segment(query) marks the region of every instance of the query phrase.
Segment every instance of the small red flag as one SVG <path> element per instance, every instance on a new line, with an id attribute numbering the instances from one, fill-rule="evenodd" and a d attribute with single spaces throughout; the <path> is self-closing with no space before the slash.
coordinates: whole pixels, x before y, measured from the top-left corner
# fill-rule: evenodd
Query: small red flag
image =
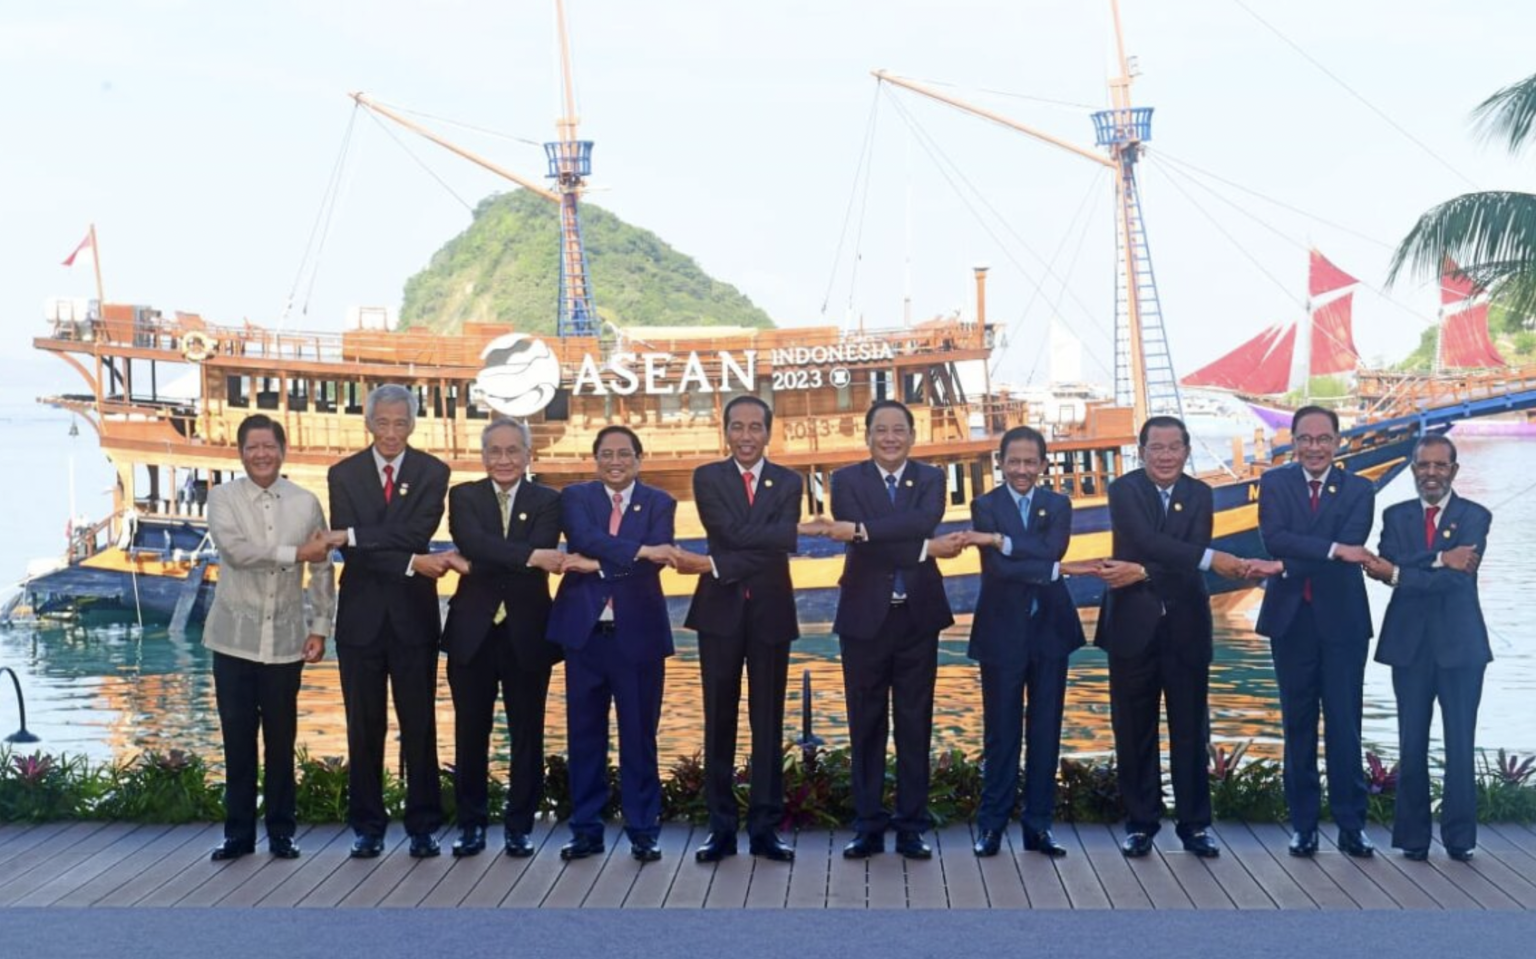
<path id="1" fill-rule="evenodd" d="M 62 265 L 68 267 L 73 265 L 79 253 L 89 248 L 93 248 L 93 235 L 89 230 L 85 236 L 67 258 L 62 261 Z"/>

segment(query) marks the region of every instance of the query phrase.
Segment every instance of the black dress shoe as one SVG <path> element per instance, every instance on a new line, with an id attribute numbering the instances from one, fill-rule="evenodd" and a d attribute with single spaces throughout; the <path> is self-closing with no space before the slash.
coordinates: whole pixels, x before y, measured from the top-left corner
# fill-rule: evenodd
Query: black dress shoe
<path id="1" fill-rule="evenodd" d="M 606 848 L 602 836 L 593 837 L 585 835 L 579 835 L 563 845 L 560 851 L 560 858 L 564 861 L 577 860 L 604 853 Z"/>
<path id="2" fill-rule="evenodd" d="M 1205 830 L 1201 829 L 1190 833 L 1182 838 L 1183 849 L 1201 858 L 1217 858 L 1220 854 L 1220 850 L 1214 838 Z"/>
<path id="3" fill-rule="evenodd" d="M 410 835 L 409 852 L 410 857 L 416 859 L 437 857 L 440 853 L 440 847 L 434 836 L 428 832 Z"/>
<path id="4" fill-rule="evenodd" d="M 1339 849 L 1352 857 L 1359 858 L 1371 858 L 1375 852 L 1375 847 L 1361 830 L 1345 830 L 1341 829 L 1338 838 Z"/>
<path id="5" fill-rule="evenodd" d="M 1464 849 L 1452 847 L 1447 847 L 1447 853 L 1451 859 L 1460 862 L 1469 862 L 1475 857 L 1475 848 L 1468 848 Z"/>
<path id="6" fill-rule="evenodd" d="M 973 845 L 973 852 L 979 858 L 986 858 L 995 856 L 999 853 L 1002 839 L 1002 831 L 994 829 L 989 829 L 980 831 Z"/>
<path id="7" fill-rule="evenodd" d="M 214 847 L 210 854 L 210 860 L 215 862 L 233 860 L 254 852 L 254 841 L 237 840 L 226 837 L 219 846 Z"/>
<path id="8" fill-rule="evenodd" d="M 795 857 L 795 849 L 774 833 L 770 832 L 752 838 L 749 845 L 749 851 L 752 856 L 779 862 L 792 862 Z"/>
<path id="9" fill-rule="evenodd" d="M 895 851 L 905 859 L 926 860 L 932 858 L 932 849 L 927 843 L 923 841 L 921 833 L 916 832 L 900 831 L 897 835 L 895 846 Z"/>
<path id="10" fill-rule="evenodd" d="M 1411 861 L 1422 862 L 1428 860 L 1429 850 L 1426 848 L 1411 848 L 1402 850 L 1402 856 L 1406 859 Z"/>
<path id="11" fill-rule="evenodd" d="M 1318 850 L 1318 835 L 1315 829 L 1298 830 L 1293 833 L 1288 845 L 1288 852 L 1291 856 L 1301 858 L 1311 858 Z"/>
<path id="12" fill-rule="evenodd" d="M 507 856 L 515 858 L 528 858 L 534 855 L 535 850 L 530 838 L 526 833 L 514 831 L 507 831 L 504 840 L 504 851 Z"/>
<path id="13" fill-rule="evenodd" d="M 655 838 L 647 836 L 645 837 L 638 837 L 631 840 L 631 857 L 638 862 L 644 863 L 658 861 L 663 857 Z"/>
<path id="14" fill-rule="evenodd" d="M 1025 828 L 1023 836 L 1025 850 L 1041 853 L 1053 858 L 1061 858 L 1067 855 L 1067 849 L 1056 840 L 1049 829 L 1037 831 L 1031 831 Z"/>
<path id="15" fill-rule="evenodd" d="M 842 851 L 843 859 L 865 859 L 884 852 L 884 840 L 883 833 L 858 833 L 854 839 L 845 845 Z"/>
<path id="16" fill-rule="evenodd" d="M 300 857 L 301 851 L 292 837 L 271 837 L 269 841 L 269 852 L 273 857 L 281 859 L 295 859 Z"/>
<path id="17" fill-rule="evenodd" d="M 728 856 L 735 856 L 738 851 L 737 839 L 735 833 L 711 832 L 703 844 L 696 850 L 695 857 L 697 863 L 712 863 L 717 862 Z"/>
<path id="18" fill-rule="evenodd" d="M 375 858 L 381 855 L 383 851 L 383 837 L 358 835 L 354 841 L 349 852 L 350 857 L 356 859 L 368 859 Z"/>
<path id="19" fill-rule="evenodd" d="M 454 857 L 476 856 L 486 848 L 485 827 L 476 825 L 463 827 L 459 838 L 452 844 L 451 852 Z"/>
<path id="20" fill-rule="evenodd" d="M 1150 834 L 1138 831 L 1128 832 L 1121 845 L 1121 850 L 1126 858 L 1139 858 L 1147 856 L 1153 848 L 1153 840 Z"/>

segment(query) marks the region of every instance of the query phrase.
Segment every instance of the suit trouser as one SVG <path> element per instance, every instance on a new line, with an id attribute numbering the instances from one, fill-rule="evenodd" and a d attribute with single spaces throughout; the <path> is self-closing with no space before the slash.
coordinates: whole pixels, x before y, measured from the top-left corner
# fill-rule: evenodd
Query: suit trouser
<path id="1" fill-rule="evenodd" d="M 387 621 L 371 645 L 337 645 L 337 655 L 346 716 L 349 757 L 349 825 L 359 836 L 382 837 L 389 821 L 382 790 L 387 712 L 387 692 L 392 689 L 406 775 L 405 829 L 412 835 L 435 833 L 442 825 L 441 788 L 436 747 L 435 704 L 438 651 L 435 642 L 406 642 Z"/>
<path id="2" fill-rule="evenodd" d="M 893 604 L 874 637 L 839 637 L 850 732 L 852 771 L 851 784 L 856 816 L 853 828 L 860 833 L 881 834 L 889 826 L 901 832 L 922 832 L 933 826 L 927 804 L 930 780 L 930 751 L 938 643 L 937 633 L 915 630 L 907 604 Z M 894 732 L 897 776 L 894 816 L 883 804 L 887 744 Z"/>
<path id="3" fill-rule="evenodd" d="M 984 725 L 984 761 L 982 794 L 976 822 L 980 830 L 1003 830 L 1017 805 L 1021 751 L 1027 738 L 1025 758 L 1023 826 L 1032 833 L 1052 827 L 1064 700 L 1069 660 L 1064 656 L 1048 656 L 1032 651 L 1020 663 L 980 663 Z"/>
<path id="4" fill-rule="evenodd" d="M 1362 715 L 1363 683 L 1368 644 L 1364 638 L 1342 642 L 1326 642 L 1318 630 L 1313 605 L 1303 602 L 1289 629 L 1271 642 L 1282 711 L 1284 738 L 1284 789 L 1293 830 L 1315 831 L 1321 812 L 1321 783 L 1317 766 L 1319 713 L 1323 719 L 1330 810 L 1340 830 L 1360 830 L 1366 825 L 1367 797 L 1362 761 Z"/>
<path id="5" fill-rule="evenodd" d="M 657 736 L 665 683 L 665 659 L 632 662 L 623 655 L 615 635 L 597 628 L 580 650 L 567 650 L 566 661 L 568 764 L 573 810 L 569 826 L 574 835 L 602 839 L 603 831 L 602 813 L 609 797 L 607 767 L 610 703 L 618 719 L 621 804 L 626 832 L 631 840 L 658 836 L 661 805 Z"/>
<path id="6" fill-rule="evenodd" d="M 1441 811 L 1441 838 L 1446 847 L 1464 851 L 1476 846 L 1477 826 L 1474 756 L 1474 734 L 1486 666 L 1482 664 L 1453 668 L 1438 667 L 1427 642 L 1412 665 L 1391 670 L 1396 694 L 1401 757 L 1392 839 L 1392 846 L 1405 849 L 1428 849 L 1432 838 L 1430 786 L 1428 764 L 1430 729 L 1435 699 L 1440 703 L 1445 749 L 1444 790 Z"/>
<path id="7" fill-rule="evenodd" d="M 503 699 L 509 735 L 510 769 L 509 788 L 503 820 L 507 832 L 530 833 L 543 791 L 545 707 L 552 666 L 546 658 L 533 665 L 520 664 L 513 645 L 507 620 L 490 628 L 474 656 L 461 662 L 450 655 L 446 670 L 455 710 L 455 796 L 459 826 L 488 826 L 488 757 L 498 695 Z"/>
<path id="8" fill-rule="evenodd" d="M 1209 735 L 1208 689 L 1209 663 L 1188 661 L 1165 616 L 1160 621 L 1153 638 L 1143 650 L 1129 655 L 1109 654 L 1109 684 L 1119 783 L 1127 814 L 1127 831 L 1155 834 L 1161 825 L 1162 799 L 1159 736 L 1159 705 L 1166 709 L 1175 819 L 1181 838 L 1210 825 L 1212 816 L 1207 766 Z"/>
<path id="9" fill-rule="evenodd" d="M 267 838 L 293 838 L 296 829 L 295 814 L 296 793 L 294 763 L 298 695 L 304 663 L 266 664 L 214 651 L 213 670 L 217 705 L 222 729 L 226 771 L 225 806 L 225 838 L 241 842 L 256 841 L 257 786 L 257 742 L 258 728 L 265 748 L 264 797 Z"/>
<path id="10" fill-rule="evenodd" d="M 753 606 L 748 600 L 741 630 L 732 634 L 700 632 L 698 644 L 705 719 L 705 789 L 711 832 L 735 834 L 738 823 L 738 810 L 734 790 L 734 775 L 743 666 L 748 677 L 748 716 L 751 733 L 750 786 L 747 822 L 749 836 L 757 837 L 774 832 L 783 816 L 783 744 L 784 706 L 790 643 L 770 643 L 754 635 Z"/>

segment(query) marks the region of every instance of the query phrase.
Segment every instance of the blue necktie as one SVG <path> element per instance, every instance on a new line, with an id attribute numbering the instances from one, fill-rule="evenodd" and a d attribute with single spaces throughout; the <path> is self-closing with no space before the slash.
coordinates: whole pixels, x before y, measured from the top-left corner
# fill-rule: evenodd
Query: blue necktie
<path id="1" fill-rule="evenodd" d="M 1028 532 L 1031 501 L 1030 496 L 1019 499 L 1018 504 L 1024 529 Z M 1037 597 L 1032 597 L 1029 614 L 1032 619 L 1038 611 L 1039 605 Z"/>
<path id="2" fill-rule="evenodd" d="M 1163 489 L 1160 492 L 1164 514 L 1166 515 L 1170 509 L 1171 497 L 1171 490 Z"/>
<path id="3" fill-rule="evenodd" d="M 899 596 L 904 597 L 906 592 L 902 572 L 898 569 L 894 573 L 893 590 L 893 596 Z M 895 476 L 887 474 L 885 479 L 889 500 L 894 505 L 896 501 L 897 489 L 897 480 Z"/>

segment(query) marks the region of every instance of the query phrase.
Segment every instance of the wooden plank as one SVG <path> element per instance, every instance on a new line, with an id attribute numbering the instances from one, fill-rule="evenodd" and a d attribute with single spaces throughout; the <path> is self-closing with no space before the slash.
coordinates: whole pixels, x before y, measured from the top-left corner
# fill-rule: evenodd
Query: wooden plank
<path id="1" fill-rule="evenodd" d="M 1490 832 L 1502 839 L 1508 846 L 1522 851 L 1531 857 L 1536 858 L 1536 836 L 1528 829 L 1518 824 L 1479 824 L 1479 831 L 1480 837 L 1485 831 Z"/>
<path id="2" fill-rule="evenodd" d="M 178 907 L 205 907 L 215 905 L 235 892 L 246 883 L 254 881 L 275 862 L 267 853 L 264 842 L 257 842 L 257 852 L 228 863 L 202 883 L 184 894 L 174 905 Z M 292 870 L 273 870 L 280 875 Z M 271 885 L 263 883 L 265 889 Z"/>
<path id="3" fill-rule="evenodd" d="M 579 907 L 611 856 L 629 856 L 628 842 L 624 839 L 621 827 L 610 824 L 605 829 L 603 854 L 565 863 L 558 873 L 548 876 L 547 885 L 543 881 L 547 874 L 531 869 L 527 871 L 502 902 L 502 907 L 539 906 L 546 908 L 574 908 Z"/>
<path id="4" fill-rule="evenodd" d="M 751 881 L 753 869 L 753 858 L 743 853 L 723 859 L 712 867 L 712 874 L 708 890 L 705 895 L 703 906 L 707 909 L 739 909 L 744 907 Z M 709 866 L 691 862 L 682 867 L 709 870 Z"/>
<path id="5" fill-rule="evenodd" d="M 1377 856 L 1383 863 L 1407 878 L 1432 899 L 1435 904 L 1444 909 L 1477 909 L 1477 902 L 1426 863 L 1410 862 L 1395 854 L 1383 855 L 1381 851 L 1390 848 L 1390 832 L 1379 825 L 1367 826 L 1367 834 L 1378 847 Z M 1331 840 L 1324 836 L 1324 843 L 1331 845 Z"/>
<path id="6" fill-rule="evenodd" d="M 792 908 L 824 909 L 827 905 L 827 893 L 831 856 L 840 854 L 840 850 L 832 848 L 833 834 L 828 830 L 813 829 L 799 832 L 796 837 L 796 860 L 792 865 L 788 885 L 787 907 Z"/>
<path id="7" fill-rule="evenodd" d="M 947 908 L 947 896 L 945 886 L 945 869 L 943 859 L 944 851 L 938 841 L 936 829 L 925 835 L 925 839 L 933 850 L 933 858 L 927 862 L 906 862 L 906 872 L 905 907 L 911 909 Z"/>
<path id="8" fill-rule="evenodd" d="M 975 864 L 985 888 L 985 906 L 996 909 L 1028 909 L 1030 902 L 1020 872 L 1020 866 L 1009 840 L 1005 835 L 998 855 L 993 857 L 977 858 L 970 847 L 965 850 Z M 973 826 L 971 843 L 974 843 L 975 830 Z"/>
<path id="9" fill-rule="evenodd" d="M 81 907 L 91 905 L 123 886 L 136 882 L 138 877 L 163 858 L 181 848 L 202 833 L 204 827 L 199 825 L 184 825 L 165 828 L 159 836 L 81 886 L 52 903 L 61 907 Z"/>
<path id="10" fill-rule="evenodd" d="M 934 831 L 934 846 L 943 870 L 945 902 L 940 908 L 984 909 L 988 907 L 987 888 L 982 876 L 978 860 L 972 849 L 973 840 L 972 826 L 959 822 Z"/>
<path id="11" fill-rule="evenodd" d="M 486 874 L 464 902 L 465 906 L 492 906 L 506 908 L 522 907 L 531 908 L 539 905 L 567 865 L 559 856 L 559 849 L 572 838 L 564 823 L 551 824 L 551 829 L 542 847 L 534 857 L 522 860 L 514 860 L 503 857 Z M 522 892 L 515 900 L 512 894 L 518 890 Z"/>
<path id="12" fill-rule="evenodd" d="M 663 854 L 662 860 L 643 870 L 629 891 L 623 903 L 623 908 L 660 908 L 665 904 L 679 873 L 691 864 L 698 865 L 693 859 L 695 839 L 701 842 L 707 831 L 698 830 L 686 823 L 663 824 L 658 842 Z"/>
<path id="13" fill-rule="evenodd" d="M 702 909 L 708 897 L 717 865 L 698 863 L 691 858 L 691 852 L 680 857 L 680 862 L 670 878 L 670 884 L 661 908 L 672 909 Z M 701 843 L 708 834 L 707 827 L 699 826 L 694 831 L 692 840 Z M 654 902 L 654 895 L 648 894 L 643 901 Z"/>
<path id="14" fill-rule="evenodd" d="M 1483 825 L 1479 830 L 1478 855 L 1491 854 L 1518 876 L 1528 883 L 1536 886 L 1536 856 L 1529 853 L 1513 842 L 1496 826 Z"/>
<path id="15" fill-rule="evenodd" d="M 1454 881 L 1465 871 L 1469 870 L 1490 884 L 1519 907 L 1527 910 L 1536 909 L 1536 885 L 1514 870 L 1501 859 L 1486 849 L 1479 849 L 1473 860 L 1466 863 L 1458 863 L 1450 859 L 1436 863 L 1436 867 Z"/>
<path id="16" fill-rule="evenodd" d="M 48 887 L 50 883 L 85 863 L 95 856 L 134 832 L 138 826 L 130 823 L 111 823 L 95 829 L 65 850 L 37 861 L 0 886 L 0 906 L 13 905 L 36 890 Z M 27 853 L 29 857 L 47 852 L 46 848 L 39 848 Z"/>
<path id="17" fill-rule="evenodd" d="M 14 901 L 15 906 L 47 906 L 74 892 L 169 831 L 167 826 L 145 825 L 132 829 L 107 848 L 86 858 L 53 878 L 35 887 L 29 892 Z"/>
<path id="18" fill-rule="evenodd" d="M 1320 909 L 1358 909 L 1356 902 L 1336 884 L 1319 862 L 1317 857 L 1336 855 L 1336 853 L 1322 849 L 1312 858 L 1291 857 L 1287 851 L 1291 833 L 1276 823 L 1249 824 L 1249 830 L 1269 852 L 1273 858 Z"/>
<path id="19" fill-rule="evenodd" d="M 0 895 L 15 883 L 20 882 L 28 872 L 69 852 L 103 828 L 104 824 L 97 822 L 71 822 L 51 834 L 45 831 L 46 827 L 40 827 L 32 832 L 42 833 L 39 839 L 16 852 L 5 865 L 4 871 L 5 881 L 0 883 Z"/>
<path id="20" fill-rule="evenodd" d="M 1330 873 L 1363 908 L 1397 908 L 1419 910 L 1440 908 L 1436 901 L 1391 861 L 1397 857 L 1382 844 L 1375 856 L 1365 859 L 1356 859 L 1343 854 L 1329 855 L 1320 860 Z M 1362 898 L 1363 891 L 1348 881 L 1346 870 L 1351 868 L 1364 875 L 1389 898 L 1390 904 L 1384 906 L 1368 895 Z M 1320 833 L 1320 850 L 1337 853 L 1336 841 L 1324 833 Z"/>
<path id="21" fill-rule="evenodd" d="M 367 860 L 350 860 L 349 852 L 356 836 L 351 829 L 343 828 L 338 830 L 329 843 L 296 861 L 298 867 L 254 905 L 261 908 L 292 907 L 296 905 L 324 882 L 335 872 L 345 866 L 367 863 Z"/>
<path id="22" fill-rule="evenodd" d="M 564 830 L 556 830 L 553 819 L 541 818 L 536 820 L 529 836 L 536 853 L 533 857 L 519 858 L 509 857 L 498 850 L 493 856 L 490 849 L 478 856 L 452 859 L 448 873 L 417 903 L 422 909 L 467 906 L 495 907 L 537 857 L 551 857 L 558 862 L 558 848 L 565 838 Z M 410 883 L 402 883 L 385 905 L 400 904 L 391 901 L 401 894 Z"/>
<path id="23" fill-rule="evenodd" d="M 6 835 L 4 843 L 0 845 L 0 866 L 4 866 L 6 875 L 10 875 L 15 866 L 7 864 L 22 854 L 45 843 L 49 843 L 54 850 L 60 848 L 54 840 L 69 827 L 76 824 L 62 821 L 34 825 L 29 827 L 7 826 L 2 828 L 15 831 Z"/>
<path id="24" fill-rule="evenodd" d="M 340 908 L 376 907 L 397 888 L 406 877 L 420 871 L 428 877 L 430 886 L 440 880 L 450 867 L 452 858 L 450 849 L 451 839 L 446 830 L 439 836 L 440 856 L 421 860 L 410 858 L 408 841 L 402 841 L 391 854 L 383 857 L 375 869 L 335 904 Z M 492 854 L 489 849 L 480 855 Z"/>
<path id="25" fill-rule="evenodd" d="M 797 863 L 778 862 L 759 857 L 753 857 L 753 869 L 745 907 L 751 909 L 785 909 L 788 899 L 790 878 Z M 785 840 L 793 845 L 796 841 L 796 837 L 792 835 Z"/>
<path id="26" fill-rule="evenodd" d="M 1274 910 L 1276 906 L 1274 902 L 1244 866 L 1237 854 L 1227 846 L 1226 829 L 1219 825 L 1211 830 L 1221 847 L 1221 855 L 1213 859 L 1201 859 L 1182 852 L 1182 845 L 1174 834 L 1168 837 L 1169 847 L 1189 859 L 1196 859 L 1233 908 L 1253 910 Z M 1203 891 L 1197 895 L 1191 888 L 1190 881 L 1174 866 L 1174 858 L 1169 856 L 1170 867 L 1175 869 L 1175 874 L 1198 908 L 1227 908 L 1217 904 L 1207 906 L 1205 898 L 1208 894 Z M 1246 833 L 1246 829 L 1239 824 L 1236 828 Z"/>
<path id="27" fill-rule="evenodd" d="M 628 841 L 619 841 L 620 848 L 613 851 L 583 900 L 579 905 L 584 908 L 621 908 L 635 885 L 647 870 L 661 877 L 663 881 L 671 881 L 667 874 L 674 872 L 683 856 L 683 850 L 662 847 L 659 835 L 658 846 L 662 852 L 662 858 L 655 863 L 641 864 L 630 855 Z M 687 858 L 691 858 L 691 850 Z"/>
<path id="28" fill-rule="evenodd" d="M 1280 909 L 1308 910 L 1317 908 L 1317 904 L 1247 825 L 1239 822 L 1224 823 L 1222 837 L 1225 847 L 1275 906 Z"/>
<path id="29" fill-rule="evenodd" d="M 1212 867 L 1222 862 L 1222 856 L 1207 860 L 1185 851 L 1175 829 L 1164 828 L 1154 837 L 1155 851 L 1162 859 L 1171 875 L 1189 902 L 1197 909 L 1235 909 L 1235 904 L 1214 873 Z"/>
<path id="30" fill-rule="evenodd" d="M 1154 848 L 1147 856 L 1132 859 L 1121 857 L 1138 881 L 1154 909 L 1165 910 L 1186 910 L 1194 908 L 1194 904 L 1175 878 L 1169 864 L 1156 845 L 1154 839 Z M 1111 842 L 1117 844 L 1121 838 L 1109 827 L 1103 827 Z M 1158 834 L 1174 832 L 1173 823 L 1164 823 Z"/>
<path id="31" fill-rule="evenodd" d="M 1111 905 L 1108 895 L 1094 871 L 1078 832 L 1078 827 L 1070 824 L 1059 824 L 1054 831 L 1057 839 L 1068 851 L 1068 855 L 1053 864 L 1073 909 L 1110 909 Z"/>
<path id="32" fill-rule="evenodd" d="M 1008 839 L 1030 908 L 1039 909 L 1072 909 L 1072 901 L 1066 890 L 1061 874 L 1057 869 L 1058 859 L 1025 849 L 1022 831 L 1008 831 Z"/>
<path id="33" fill-rule="evenodd" d="M 254 907 L 300 870 L 311 857 L 343 837 L 349 846 L 353 836 L 349 828 L 340 824 L 326 824 L 302 828 L 298 839 L 302 852 L 301 858 L 293 860 L 272 859 L 268 866 L 219 901 L 220 907 Z"/>
<path id="34" fill-rule="evenodd" d="M 1094 824 L 1080 824 L 1076 831 L 1088 860 L 1114 909 L 1152 909 L 1152 903 L 1119 847 L 1121 836 L 1117 827 L 1112 833 L 1110 827 Z"/>
<path id="35" fill-rule="evenodd" d="M 406 831 L 400 823 L 389 825 L 383 838 L 383 853 L 378 857 L 371 859 L 353 859 L 348 856 L 327 876 L 294 905 L 302 908 L 334 908 L 350 893 L 365 882 L 394 856 L 407 856 L 408 843 Z"/>
<path id="36" fill-rule="evenodd" d="M 132 880 L 99 899 L 94 906 L 125 906 L 136 905 L 163 885 L 174 880 L 188 870 L 208 865 L 209 850 L 223 838 L 223 824 L 208 824 L 200 827 L 196 826 L 184 827 L 195 831 L 183 844 L 151 865 Z"/>
<path id="37" fill-rule="evenodd" d="M 919 869 L 938 868 L 933 861 L 906 860 L 892 851 L 868 859 L 866 873 L 867 907 L 871 909 L 905 909 L 907 904 L 906 896 L 907 874 Z M 893 834 L 887 836 L 888 850 L 890 841 L 894 838 Z"/>
<path id="38" fill-rule="evenodd" d="M 826 908 L 844 908 L 865 909 L 868 905 L 867 882 L 867 860 L 851 860 L 843 858 L 841 850 L 855 836 L 851 830 L 839 829 L 833 833 L 829 856 L 828 880 L 826 902 Z M 880 855 L 891 855 L 887 852 Z"/>

